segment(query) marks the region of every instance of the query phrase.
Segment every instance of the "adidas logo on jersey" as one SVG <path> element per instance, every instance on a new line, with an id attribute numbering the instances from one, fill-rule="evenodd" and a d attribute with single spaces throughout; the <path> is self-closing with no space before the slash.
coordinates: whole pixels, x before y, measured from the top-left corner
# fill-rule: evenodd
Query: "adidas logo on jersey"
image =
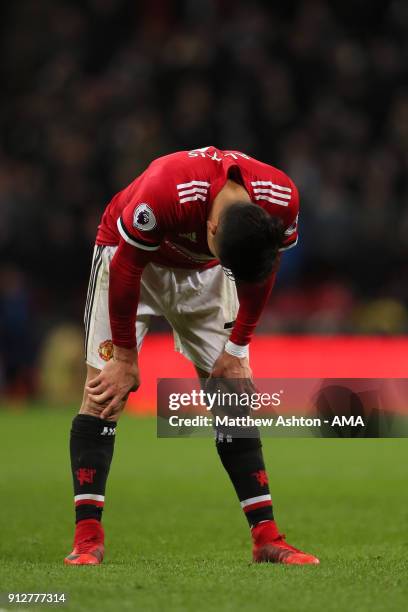
<path id="1" fill-rule="evenodd" d="M 177 190 L 180 204 L 192 201 L 196 201 L 200 200 L 205 202 L 207 199 L 210 183 L 205 181 L 199 181 L 193 180 L 186 183 L 177 184 Z"/>
<path id="2" fill-rule="evenodd" d="M 264 181 L 261 180 L 257 181 L 252 181 L 251 183 L 253 190 L 255 200 L 264 200 L 285 207 L 289 206 L 292 194 L 292 190 L 291 188 L 278 185 L 269 181 Z"/>

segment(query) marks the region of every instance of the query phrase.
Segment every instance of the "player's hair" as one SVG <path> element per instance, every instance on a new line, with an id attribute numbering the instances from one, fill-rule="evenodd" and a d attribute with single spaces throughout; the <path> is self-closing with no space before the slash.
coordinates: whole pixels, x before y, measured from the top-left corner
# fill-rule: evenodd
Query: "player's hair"
<path id="1" fill-rule="evenodd" d="M 283 239 L 283 225 L 281 220 L 268 214 L 263 208 L 252 203 L 244 202 L 238 202 L 227 207 L 221 214 L 217 237 L 218 254 L 222 266 L 229 269 L 237 281 L 252 283 L 262 282 L 268 278 L 273 271 L 278 259 L 279 252 Z"/>

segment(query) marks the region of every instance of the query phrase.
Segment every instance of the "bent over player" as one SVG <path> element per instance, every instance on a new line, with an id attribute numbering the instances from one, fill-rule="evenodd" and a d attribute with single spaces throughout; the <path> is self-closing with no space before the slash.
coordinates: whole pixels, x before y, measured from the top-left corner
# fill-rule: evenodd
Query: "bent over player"
<path id="1" fill-rule="evenodd" d="M 200 378 L 206 377 L 252 379 L 248 358 L 248 345 L 272 288 L 281 251 L 294 246 L 297 241 L 298 195 L 295 185 L 282 171 L 236 151 L 221 151 L 213 146 L 200 149 L 179 152 L 157 159 L 125 189 L 114 196 L 104 213 L 97 234 L 85 312 L 87 376 L 82 406 L 72 424 L 70 446 L 76 514 L 76 525 L 73 552 L 64 559 L 67 564 L 99 564 L 104 556 L 104 533 L 101 521 L 106 483 L 113 454 L 116 425 L 130 391 L 139 387 L 138 353 L 152 316 L 164 316 L 173 328 L 176 348 L 193 362 Z M 216 440 L 217 451 L 234 487 L 251 529 L 254 561 L 293 564 L 316 564 L 318 559 L 287 544 L 274 522 L 271 497 L 259 438 L 223 440 L 220 435 Z M 222 269 L 231 270 L 233 278 Z"/>

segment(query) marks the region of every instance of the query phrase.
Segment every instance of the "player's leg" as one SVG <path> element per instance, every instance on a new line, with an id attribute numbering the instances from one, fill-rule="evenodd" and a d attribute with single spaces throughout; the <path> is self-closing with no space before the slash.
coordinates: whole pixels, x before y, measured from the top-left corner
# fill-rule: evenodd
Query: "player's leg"
<path id="1" fill-rule="evenodd" d="M 105 501 L 105 490 L 113 454 L 118 415 L 113 419 L 100 419 L 100 412 L 104 407 L 91 401 L 86 390 L 88 381 L 97 376 L 100 370 L 88 364 L 83 400 L 79 413 L 73 418 L 70 435 L 70 449 L 71 467 L 73 480 L 76 523 L 73 549 L 70 555 L 65 559 L 65 563 L 77 565 L 90 564 L 98 564 L 103 560 L 104 552 L 104 532 L 101 522 L 103 509 Z M 120 413 L 126 404 L 124 400 Z"/>
<path id="2" fill-rule="evenodd" d="M 275 539 L 279 537 L 279 532 L 274 519 L 272 502 L 259 433 L 256 437 L 248 438 L 241 438 L 226 436 L 222 432 L 215 430 L 217 452 L 222 464 L 228 475 L 236 492 L 241 507 L 251 530 L 258 526 L 268 524 L 268 532 Z M 198 377 L 205 380 L 210 374 L 201 368 L 196 367 Z"/>
<path id="3" fill-rule="evenodd" d="M 75 498 L 76 522 L 87 519 L 101 520 L 104 503 L 105 489 L 113 454 L 117 421 L 125 405 L 123 400 L 120 412 L 114 418 L 101 419 L 100 414 L 105 406 L 92 402 L 89 397 L 86 388 L 87 383 L 99 374 L 100 370 L 88 364 L 83 400 L 79 413 L 74 418 L 72 423 L 70 443 L 71 463 Z"/>
<path id="4" fill-rule="evenodd" d="M 295 564 L 318 563 L 317 559 L 289 546 L 279 532 L 274 519 L 272 502 L 259 434 L 251 438 L 236 438 L 226 437 L 220 432 L 216 432 L 216 448 L 222 463 L 232 483 L 251 530 L 253 541 L 253 559 L 258 562 L 268 561 Z M 216 359 L 223 350 L 230 333 L 238 308 L 238 301 L 235 290 L 235 286 L 223 273 L 219 266 L 201 274 L 204 289 L 199 289 L 194 297 L 187 299 L 189 306 L 185 313 L 171 321 L 176 333 L 176 347 L 194 363 L 199 377 L 205 379 L 209 374 Z M 177 293 L 179 301 L 182 300 L 183 294 L 179 286 Z"/>
<path id="5" fill-rule="evenodd" d="M 261 441 L 258 429 L 253 429 L 256 437 L 246 438 L 241 438 L 226 436 L 220 431 L 215 430 L 216 448 L 223 466 L 230 478 L 250 528 L 266 521 L 274 521 L 272 502 L 267 474 L 264 461 Z M 206 379 L 210 374 L 200 368 L 195 368 L 200 379 Z M 276 537 L 279 535 L 276 527 Z"/>
<path id="6" fill-rule="evenodd" d="M 185 300 L 185 312 L 176 317 L 170 314 L 172 325 L 176 333 L 176 348 L 194 363 L 198 376 L 202 379 L 207 378 L 216 359 L 223 350 L 228 339 L 238 310 L 238 301 L 234 282 L 225 275 L 221 267 L 218 266 L 202 273 L 195 273 L 189 284 L 179 279 L 176 295 L 178 295 L 180 311 Z M 216 431 L 216 448 L 221 461 L 233 485 L 250 527 L 268 521 L 276 537 L 279 535 L 274 521 L 272 503 L 262 450 L 261 438 L 236 438 L 224 437 L 221 433 Z M 189 285 L 198 289 L 193 295 L 189 294 Z"/>
<path id="7" fill-rule="evenodd" d="M 70 454 L 73 482 L 76 526 L 72 553 L 66 557 L 65 563 L 77 565 L 88 564 L 97 564 L 102 561 L 104 552 L 104 535 L 101 521 L 105 498 L 105 487 L 113 454 L 116 428 L 116 421 L 100 419 L 100 407 L 92 403 L 86 390 L 87 382 L 97 375 L 111 356 L 112 347 L 107 305 L 109 270 L 109 259 L 114 253 L 109 247 L 95 246 L 84 317 L 85 331 L 85 357 L 87 364 L 87 371 L 82 404 L 78 414 L 73 418 L 70 434 Z"/>
<path id="8" fill-rule="evenodd" d="M 82 404 L 79 413 L 73 418 L 70 435 L 70 453 L 74 492 L 76 523 L 73 552 L 65 559 L 65 563 L 77 565 L 88 564 L 97 564 L 102 561 L 104 552 L 104 534 L 101 521 L 105 498 L 105 490 L 113 455 L 118 414 L 105 420 L 99 418 L 104 406 L 92 402 L 86 390 L 87 383 L 98 374 L 112 355 L 113 349 L 109 320 L 108 303 L 109 277 L 109 264 L 115 249 L 111 247 L 96 247 L 95 249 L 85 313 L 85 341 L 87 373 Z M 140 345 L 148 328 L 148 317 L 138 315 L 136 326 L 138 345 Z M 126 404 L 123 400 L 122 410 Z"/>
<path id="9" fill-rule="evenodd" d="M 170 314 L 172 325 L 176 333 L 176 348 L 194 363 L 198 376 L 203 379 L 208 377 L 215 361 L 222 352 L 230 334 L 239 306 L 234 282 L 226 276 L 220 266 L 201 272 L 192 272 L 192 278 L 186 283 L 183 273 L 177 273 L 178 288 L 175 293 L 178 297 L 178 311 L 182 313 L 177 316 Z M 265 521 L 273 521 L 273 508 L 263 456 L 261 438 L 238 438 L 224 437 L 221 432 L 216 432 L 216 448 L 222 463 L 231 480 L 250 527 Z M 191 292 L 190 287 L 195 287 L 195 291 Z"/>

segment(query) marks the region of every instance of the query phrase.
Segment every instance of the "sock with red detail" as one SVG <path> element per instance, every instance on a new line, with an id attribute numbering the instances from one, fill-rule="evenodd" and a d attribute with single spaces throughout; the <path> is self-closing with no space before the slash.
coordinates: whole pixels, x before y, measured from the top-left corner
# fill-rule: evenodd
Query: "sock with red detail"
<path id="1" fill-rule="evenodd" d="M 216 443 L 217 450 L 223 465 L 227 472 L 237 493 L 242 508 L 251 527 L 263 521 L 272 521 L 274 517 L 267 475 L 263 458 L 261 442 L 259 438 L 234 438 L 218 436 Z"/>
<path id="2" fill-rule="evenodd" d="M 113 453 L 116 428 L 116 423 L 88 415 L 78 414 L 73 420 L 72 424 L 70 442 L 71 467 L 73 479 L 76 516 L 76 522 L 88 519 L 101 520 L 105 496 L 105 489 Z"/>

